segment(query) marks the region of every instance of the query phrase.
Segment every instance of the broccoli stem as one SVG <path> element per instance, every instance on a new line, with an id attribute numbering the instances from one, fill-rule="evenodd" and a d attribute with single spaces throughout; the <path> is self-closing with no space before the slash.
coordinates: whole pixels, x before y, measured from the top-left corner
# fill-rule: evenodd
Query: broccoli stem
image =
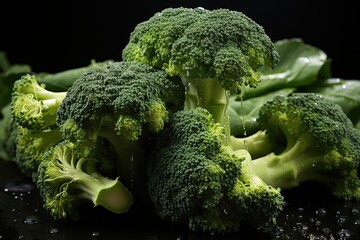
<path id="1" fill-rule="evenodd" d="M 227 116 L 225 116 L 227 104 L 228 100 L 227 91 L 217 83 L 217 81 L 210 79 L 192 79 L 190 80 L 185 80 L 184 84 L 186 88 L 185 105 L 183 110 L 188 110 L 193 109 L 197 107 L 201 107 L 207 109 L 212 115 L 215 121 L 223 126 L 225 125 L 225 121 L 228 121 Z"/>
<path id="2" fill-rule="evenodd" d="M 132 205 L 133 201 L 132 195 L 124 185 L 120 182 L 118 178 L 114 179 L 109 179 L 104 177 L 93 173 L 89 175 L 85 174 L 81 180 L 78 180 L 80 184 L 75 187 L 83 190 L 83 197 L 87 199 L 91 199 L 95 206 L 99 205 L 115 213 L 120 213 L 127 212 Z"/>
<path id="3" fill-rule="evenodd" d="M 61 102 L 65 97 L 67 93 L 68 92 L 55 92 L 47 90 L 43 88 L 41 88 L 37 91 L 33 91 L 35 92 L 33 93 L 36 99 L 42 100 L 51 99 L 57 99 Z"/>
<path id="4" fill-rule="evenodd" d="M 72 191 L 82 190 L 78 196 L 93 202 L 95 206 L 99 205 L 113 212 L 118 213 L 127 212 L 131 205 L 132 205 L 133 199 L 131 194 L 118 179 L 110 179 L 100 175 L 94 171 L 91 171 L 91 168 L 94 168 L 92 160 L 88 160 L 84 158 L 77 160 L 73 158 L 69 161 L 60 160 L 56 162 L 57 170 L 62 173 L 60 175 L 57 171 L 53 175 L 54 177 L 45 181 L 60 181 L 64 183 L 60 186 L 65 187 Z M 89 173 L 85 172 L 83 168 L 85 166 L 90 171 Z"/>
<path id="5" fill-rule="evenodd" d="M 229 117 L 227 111 L 227 106 L 228 102 L 229 92 L 219 85 L 217 81 L 213 79 L 187 79 L 184 77 L 181 78 L 185 87 L 185 97 L 184 110 L 190 110 L 195 108 L 200 107 L 207 109 L 211 114 L 215 122 L 220 124 L 221 126 L 225 128 L 225 132 L 228 137 L 230 134 L 230 122 Z"/>
<path id="6" fill-rule="evenodd" d="M 241 149 L 244 149 L 248 151 L 253 159 L 261 157 L 272 152 L 274 148 L 272 141 L 270 140 L 269 135 L 265 132 L 267 131 L 260 130 L 255 133 L 251 135 L 243 137 L 238 137 L 230 136 L 230 144 L 232 147 L 234 151 Z"/>
<path id="7" fill-rule="evenodd" d="M 297 186 L 306 181 L 318 181 L 330 187 L 334 183 L 335 179 L 328 174 L 321 174 L 325 167 L 321 163 L 325 156 L 320 152 L 311 151 L 302 144 L 301 141 L 297 141 L 292 147 L 288 148 L 283 152 L 279 154 L 271 153 L 265 156 L 248 161 L 246 166 L 248 170 L 254 173 L 262 179 L 265 183 L 274 187 L 279 187 L 282 189 L 289 189 Z"/>
<path id="8" fill-rule="evenodd" d="M 146 164 L 145 150 L 147 145 L 146 141 L 147 137 L 147 131 L 143 131 L 140 139 L 132 141 L 127 139 L 121 135 L 117 135 L 114 130 L 115 122 L 108 119 L 102 122 L 101 128 L 99 132 L 99 136 L 103 137 L 108 140 L 113 147 L 117 158 L 116 163 L 116 171 L 120 178 L 122 183 L 131 191 L 133 195 L 140 196 L 144 198 L 139 201 L 145 200 L 144 190 L 146 193 L 146 168 L 144 167 Z"/>

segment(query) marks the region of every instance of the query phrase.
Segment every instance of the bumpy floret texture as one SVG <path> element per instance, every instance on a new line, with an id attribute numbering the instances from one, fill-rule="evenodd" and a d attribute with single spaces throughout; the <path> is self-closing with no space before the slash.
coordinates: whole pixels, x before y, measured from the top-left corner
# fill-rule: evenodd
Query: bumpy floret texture
<path id="1" fill-rule="evenodd" d="M 149 192 L 157 213 L 164 219 L 179 223 L 187 223 L 192 230 L 223 232 L 238 230 L 242 224 L 256 224 L 259 228 L 271 223 L 282 208 L 282 197 L 279 191 L 263 184 L 260 179 L 255 180 L 256 176 L 244 175 L 241 169 L 243 158 L 235 155 L 229 146 L 224 144 L 224 129 L 218 124 L 214 122 L 208 111 L 202 108 L 197 108 L 189 111 L 180 111 L 175 113 L 168 127 L 157 139 L 154 155 L 150 159 L 148 167 L 149 181 Z M 256 216 L 253 215 L 252 206 L 258 209 Z"/>

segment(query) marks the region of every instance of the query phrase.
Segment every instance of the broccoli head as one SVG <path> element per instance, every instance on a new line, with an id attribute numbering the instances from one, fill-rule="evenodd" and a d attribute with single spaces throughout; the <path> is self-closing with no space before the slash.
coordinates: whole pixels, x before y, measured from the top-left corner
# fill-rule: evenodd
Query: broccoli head
<path id="1" fill-rule="evenodd" d="M 278 149 L 262 157 L 256 158 L 251 161 L 253 171 L 269 185 L 283 189 L 293 188 L 306 181 L 316 181 L 330 188 L 335 196 L 344 200 L 360 199 L 360 181 L 358 177 L 358 170 L 360 159 L 360 133 L 337 104 L 335 104 L 315 93 L 295 93 L 288 96 L 277 96 L 263 105 L 259 112 L 259 126 L 266 131 L 270 138 Z"/>
<path id="2" fill-rule="evenodd" d="M 197 230 L 221 233 L 239 230 L 240 226 L 249 224 L 265 230 L 271 226 L 282 208 L 283 198 L 279 190 L 267 185 L 254 174 L 243 171 L 242 167 L 245 157 L 241 154 L 232 151 L 231 147 L 225 144 L 224 135 L 224 128 L 214 121 L 211 114 L 205 109 L 201 107 L 186 111 L 179 111 L 174 114 L 169 124 L 160 134 L 156 136 L 155 145 L 148 164 L 148 173 L 149 177 L 148 186 L 151 199 L 154 204 L 154 210 L 159 216 L 172 222 L 188 224 L 190 230 Z"/>
<path id="3" fill-rule="evenodd" d="M 102 165 L 111 163 L 111 161 L 99 161 L 104 159 L 104 150 L 108 147 L 101 145 L 101 142 L 84 141 L 80 141 L 73 143 L 67 140 L 64 140 L 47 152 L 44 156 L 40 164 L 35 180 L 43 200 L 44 207 L 55 219 L 68 220 L 77 220 L 80 216 L 81 206 L 85 205 L 85 202 L 92 202 L 94 206 L 100 206 L 114 213 L 123 213 L 128 211 L 132 205 L 133 201 L 132 195 L 122 183 L 116 178 L 112 179 L 103 175 L 101 169 L 107 169 L 108 167 L 103 168 Z"/>
<path id="4" fill-rule="evenodd" d="M 272 42 L 261 26 L 241 12 L 224 9 L 207 10 L 200 8 L 180 8 L 167 8 L 156 14 L 146 21 L 139 23 L 131 34 L 129 42 L 123 50 L 122 55 L 124 61 L 130 61 L 145 62 L 159 69 L 163 69 L 171 76 L 180 76 L 186 89 L 185 102 L 185 110 L 192 109 L 200 106 L 210 111 L 216 121 L 224 125 L 228 125 L 228 119 L 226 111 L 228 92 L 240 93 L 243 86 L 256 87 L 259 81 L 259 75 L 256 70 L 263 66 L 274 67 L 278 61 L 279 57 Z"/>
<path id="5" fill-rule="evenodd" d="M 12 113 L 14 120 L 24 127 L 35 130 L 42 130 L 54 126 L 56 123 L 57 110 L 66 95 L 66 92 L 55 92 L 47 90 L 44 84 L 39 84 L 35 76 L 30 74 L 25 74 L 14 83 L 11 105 L 12 107 Z"/>
<path id="6" fill-rule="evenodd" d="M 115 166 L 123 184 L 129 188 L 133 194 L 137 195 L 134 191 L 144 192 L 146 171 L 144 168 L 148 134 L 160 131 L 168 120 L 172 112 L 183 107 L 184 91 L 181 81 L 175 77 L 170 77 L 162 70 L 155 69 L 147 64 L 135 62 L 110 62 L 105 66 L 94 68 L 75 81 L 68 91 L 57 112 L 57 123 L 66 139 L 73 141 L 102 138 L 109 142 L 113 146 L 114 152 Z M 143 199 L 139 196 L 138 200 Z"/>

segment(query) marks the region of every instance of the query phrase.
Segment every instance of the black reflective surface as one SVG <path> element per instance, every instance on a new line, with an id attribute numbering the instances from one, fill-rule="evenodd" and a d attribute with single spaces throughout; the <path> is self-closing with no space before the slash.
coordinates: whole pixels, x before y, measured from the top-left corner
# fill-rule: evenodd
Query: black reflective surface
<path id="1" fill-rule="evenodd" d="M 96 240 L 131 239 L 148 240 L 182 240 L 189 239 L 193 240 L 214 239 L 302 239 L 325 240 L 360 239 L 360 202 L 349 202 L 339 201 L 330 195 L 328 191 L 313 183 L 306 184 L 294 190 L 284 192 L 286 204 L 278 220 L 278 225 L 273 232 L 265 234 L 255 229 L 244 228 L 240 232 L 227 235 L 217 235 L 189 232 L 185 226 L 179 226 L 162 221 L 148 213 L 135 210 L 124 215 L 114 215 L 99 209 L 91 209 L 81 221 L 76 223 L 64 223 L 56 221 L 44 210 L 37 190 L 31 181 L 22 174 L 14 163 L 0 160 L 0 239 L 13 240 L 13 239 L 30 240 L 73 240 L 91 239 Z"/>

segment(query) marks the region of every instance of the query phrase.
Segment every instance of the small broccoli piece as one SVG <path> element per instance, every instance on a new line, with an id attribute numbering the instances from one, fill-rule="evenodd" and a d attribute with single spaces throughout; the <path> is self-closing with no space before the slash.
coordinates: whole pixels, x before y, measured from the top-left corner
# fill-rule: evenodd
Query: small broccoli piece
<path id="1" fill-rule="evenodd" d="M 11 106 L 9 102 L 1 111 L 3 118 L 0 119 L 0 159 L 5 160 L 12 160 L 15 158 L 16 148 L 17 125 L 12 119 Z"/>
<path id="2" fill-rule="evenodd" d="M 190 230 L 206 231 L 220 233 L 236 231 L 243 225 L 251 225 L 257 228 L 268 229 L 272 226 L 282 208 L 283 198 L 279 190 L 267 185 L 255 175 L 241 168 L 245 159 L 244 155 L 233 151 L 230 146 L 225 144 L 224 135 L 224 130 L 219 123 L 215 123 L 210 112 L 200 107 L 190 110 L 176 112 L 165 129 L 156 137 L 153 150 L 147 167 L 149 176 L 148 187 L 151 199 L 154 205 L 154 211 L 162 218 L 177 223 L 183 223 L 188 224 Z"/>
<path id="3" fill-rule="evenodd" d="M 252 171 L 269 185 L 283 189 L 293 188 L 306 181 L 315 181 L 325 185 L 340 199 L 348 200 L 353 199 L 360 200 L 360 182 L 357 171 L 360 160 L 360 132 L 355 129 L 351 121 L 341 109 L 339 105 L 335 104 L 315 93 L 295 93 L 289 96 L 278 96 L 266 103 L 259 111 L 259 124 L 262 129 L 266 130 L 270 137 L 277 146 L 284 146 L 281 151 L 271 153 L 251 161 Z"/>
<path id="4" fill-rule="evenodd" d="M 42 161 L 43 155 L 53 147 L 63 140 L 62 135 L 59 128 L 49 129 L 38 131 L 33 131 L 23 127 L 17 124 L 15 135 L 16 149 L 14 160 L 17 164 L 20 169 L 25 175 L 30 176 L 37 172 L 38 167 L 41 161 Z"/>
<path id="5" fill-rule="evenodd" d="M 102 155 L 101 147 L 90 141 L 78 141 L 76 144 L 66 140 L 57 145 L 45 154 L 41 162 L 36 178 L 36 182 L 43 200 L 44 207 L 55 219 L 70 220 L 76 220 L 81 217 L 80 212 L 81 207 L 86 202 L 92 202 L 94 206 L 101 206 L 110 211 L 116 213 L 124 213 L 128 211 L 132 205 L 133 199 L 131 194 L 118 179 L 111 179 L 102 175 L 98 168 L 103 163 L 98 160 L 104 158 L 98 154 Z"/>
<path id="6" fill-rule="evenodd" d="M 144 169 L 147 144 L 147 134 L 156 133 L 160 131 L 168 120 L 172 111 L 183 108 L 184 94 L 182 83 L 177 78 L 168 76 L 164 71 L 156 69 L 147 64 L 134 62 L 114 62 L 102 67 L 94 68 L 75 81 L 73 85 L 68 89 L 67 94 L 60 106 L 57 113 L 57 123 L 63 134 L 64 138 L 74 141 L 85 139 L 96 139 L 100 137 L 106 139 L 113 147 L 115 152 L 114 156 L 117 171 L 123 184 L 128 187 L 136 195 L 134 191 L 146 192 L 145 185 L 146 170 Z"/>
<path id="7" fill-rule="evenodd" d="M 38 83 L 36 77 L 30 74 L 27 74 L 22 76 L 19 80 L 15 81 L 12 96 L 12 112 L 14 120 L 20 125 L 27 128 L 35 130 L 40 130 L 48 128 L 56 124 L 56 119 L 57 111 L 62 101 L 66 97 L 66 92 L 53 92 L 45 89 L 45 85 Z"/>
<path id="8" fill-rule="evenodd" d="M 260 80 L 257 69 L 263 66 L 274 67 L 280 59 L 273 44 L 262 27 L 241 12 L 224 9 L 209 10 L 198 8 L 167 8 L 156 14 L 146 21 L 139 23 L 131 34 L 129 42 L 122 52 L 123 61 L 130 61 L 145 62 L 159 69 L 163 69 L 171 76 L 180 76 L 186 89 L 185 102 L 185 110 L 202 107 L 210 111 L 216 121 L 229 128 L 229 122 L 226 110 L 229 92 L 240 93 L 243 86 L 256 87 Z"/>

